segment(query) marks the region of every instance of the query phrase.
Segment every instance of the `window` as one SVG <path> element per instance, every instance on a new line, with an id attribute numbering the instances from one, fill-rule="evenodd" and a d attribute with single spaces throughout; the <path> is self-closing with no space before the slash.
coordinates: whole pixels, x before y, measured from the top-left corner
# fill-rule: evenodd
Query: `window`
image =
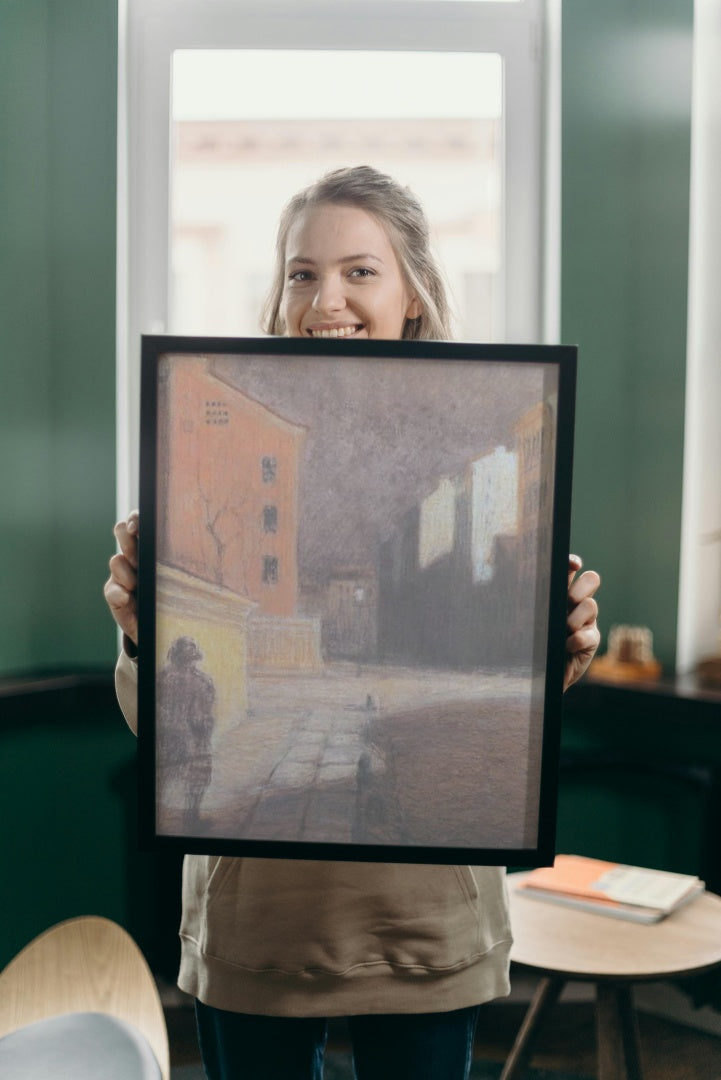
<path id="1" fill-rule="evenodd" d="M 277 462 L 275 457 L 271 456 L 263 456 L 261 463 L 261 470 L 263 483 L 271 483 L 275 482 L 277 473 Z"/>
<path id="2" fill-rule="evenodd" d="M 205 423 L 208 425 L 229 425 L 229 411 L 226 401 L 208 400 L 205 403 Z"/>
<path id="3" fill-rule="evenodd" d="M 543 154 L 558 117 L 544 107 L 551 98 L 546 60 L 557 37 L 557 0 L 364 0 L 364 4 L 333 0 L 157 0 L 123 0 L 120 9 L 119 168 L 118 187 L 118 505 L 123 514 L 137 501 L 140 334 L 169 332 L 258 333 L 256 315 L 268 287 L 267 262 L 279 209 L 297 188 L 337 164 L 341 138 L 343 155 L 360 154 L 417 188 L 432 220 L 438 253 L 447 270 L 463 336 L 493 340 L 556 340 L 557 221 L 549 228 L 545 214 L 557 185 L 544 183 L 556 160 Z M 238 102 L 229 85 L 222 89 L 235 58 L 235 71 L 260 63 L 263 73 L 240 98 L 244 110 L 229 117 L 203 113 L 201 89 L 213 82 L 217 101 Z M 216 213 L 236 201 L 255 211 L 243 223 Z M 212 78 L 198 80 L 197 71 L 211 50 Z M 202 178 L 201 212 L 191 208 L 191 192 Z M 182 65 L 191 73 L 182 92 Z M 381 103 L 372 100 L 376 81 Z M 321 76 L 313 89 L 312 71 Z M 286 146 L 281 154 L 274 135 Z"/>
<path id="4" fill-rule="evenodd" d="M 273 556 L 265 556 L 263 560 L 263 565 L 262 580 L 264 584 L 272 585 L 277 584 L 279 577 L 279 561 L 277 557 Z"/>
<path id="5" fill-rule="evenodd" d="M 278 517 L 277 512 L 277 507 L 273 505 L 268 505 L 263 508 L 263 528 L 265 533 L 276 533 Z"/>

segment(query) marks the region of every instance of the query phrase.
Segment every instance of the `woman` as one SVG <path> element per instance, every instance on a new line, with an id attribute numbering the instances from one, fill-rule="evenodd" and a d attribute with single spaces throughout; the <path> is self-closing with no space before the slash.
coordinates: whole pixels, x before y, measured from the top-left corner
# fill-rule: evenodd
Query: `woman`
<path id="1" fill-rule="evenodd" d="M 468 1076 L 477 1012 L 482 1003 L 507 993 L 511 938 L 503 868 L 312 862 L 187 856 L 184 865 L 180 987 L 196 998 L 200 1046 L 209 1079 L 289 1080 L 321 1077 L 328 1016 L 348 1016 L 358 1080 L 460 1080 Z M 444 339 L 450 337 L 449 311 L 441 276 L 430 253 L 427 223 L 421 205 L 407 189 L 368 166 L 334 171 L 298 195 L 288 205 L 279 224 L 275 278 L 265 315 L 268 333 L 307 337 Z M 114 528 L 121 552 L 112 558 L 105 596 L 126 641 L 117 670 L 118 695 L 128 721 L 135 726 L 137 615 L 135 602 L 138 518 L 135 512 Z M 566 687 L 581 677 L 599 645 L 594 595 L 600 580 L 592 571 L 576 577 L 582 562 L 570 557 Z"/>

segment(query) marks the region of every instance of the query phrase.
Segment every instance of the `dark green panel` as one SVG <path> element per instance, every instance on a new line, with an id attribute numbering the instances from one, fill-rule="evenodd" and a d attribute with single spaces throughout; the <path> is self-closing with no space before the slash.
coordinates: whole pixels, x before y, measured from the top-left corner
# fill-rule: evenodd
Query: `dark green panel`
<path id="1" fill-rule="evenodd" d="M 46 4 L 2 1 L 0 8 L 0 253 L 0 457 L 3 464 L 0 474 L 0 563 L 4 569 L 0 586 L 0 672 L 31 664 L 43 648 L 44 631 L 40 617 L 50 610 L 54 576 L 52 568 L 52 395 L 48 356 L 49 324 L 48 223 L 48 91 L 47 68 L 48 41 Z"/>
<path id="2" fill-rule="evenodd" d="M 50 152 L 53 184 L 50 198 L 52 361 L 55 376 L 54 393 L 57 553 L 62 569 L 58 600 L 61 609 L 74 611 L 72 634 L 53 639 L 52 648 L 59 661 L 67 664 L 111 661 L 116 639 L 100 592 L 114 544 L 111 531 L 115 513 L 115 333 L 117 0 L 67 0 L 62 4 L 50 4 L 51 60 Z"/>
<path id="3" fill-rule="evenodd" d="M 125 725 L 116 701 L 111 674 L 67 679 L 65 689 L 47 689 L 47 683 L 36 683 L 29 692 L 7 695 L 0 684 L 0 819 L 13 825 L 3 830 L 3 856 L 8 871 L 0 911 L 0 969 L 30 940 L 56 922 L 84 914 L 103 915 L 123 925 L 138 943 L 153 969 L 171 979 L 177 974 L 180 903 L 180 856 L 142 852 L 138 849 L 136 740 Z"/>
<path id="4" fill-rule="evenodd" d="M 100 593 L 113 547 L 115 411 L 115 204 L 117 41 L 117 0 L 0 0 L 0 143 L 3 149 L 0 182 L 0 330 L 3 393 L 0 398 L 0 449 L 2 453 L 0 556 L 4 570 L 0 627 L 0 674 L 65 665 L 83 668 L 112 662 L 116 637 Z"/>
<path id="5" fill-rule="evenodd" d="M 102 914 L 129 926 L 129 867 L 134 858 L 132 830 L 135 798 L 134 781 L 126 778 L 126 764 L 135 758 L 135 741 L 125 726 L 109 690 L 102 695 L 32 694 L 21 700 L 2 700 L 2 754 L 0 758 L 1 820 L 14 823 L 3 831 L 3 854 L 12 887 L 4 890 L 0 967 L 33 936 L 60 920 L 82 914 Z"/>
<path id="6" fill-rule="evenodd" d="M 557 850 L 561 853 L 582 853 L 587 856 L 681 873 L 698 873 L 702 865 L 705 796 L 681 780 L 640 776 L 635 772 L 618 769 L 604 773 L 580 773 L 562 779 L 559 798 L 559 815 L 557 833 Z"/>
<path id="7" fill-rule="evenodd" d="M 654 693 L 632 686 L 582 682 L 567 693 L 564 704 L 563 745 L 557 838 L 557 850 L 701 875 L 715 892 L 721 884 L 717 821 L 721 796 L 721 699 L 670 682 L 659 685 Z"/>
<path id="8" fill-rule="evenodd" d="M 588 0 L 572 0 L 563 6 L 563 77 L 562 338 L 579 345 L 579 385 L 572 545 L 603 575 L 602 630 L 617 622 L 645 623 L 654 631 L 657 656 L 672 667 L 675 653 L 682 472 L 689 202 L 692 0 L 613 0 L 600 6 Z"/>

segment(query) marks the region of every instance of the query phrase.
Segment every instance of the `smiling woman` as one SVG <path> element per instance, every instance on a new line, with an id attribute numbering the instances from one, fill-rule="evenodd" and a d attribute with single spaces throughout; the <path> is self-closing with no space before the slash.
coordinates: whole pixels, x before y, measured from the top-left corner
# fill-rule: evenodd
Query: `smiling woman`
<path id="1" fill-rule="evenodd" d="M 268 333 L 294 336 L 432 339 L 452 338 L 448 305 L 441 275 L 430 251 L 429 231 L 423 208 L 412 192 L 381 172 L 366 166 L 334 170 L 292 198 L 283 213 L 278 232 L 274 281 L 266 309 L 264 327 Z"/>
<path id="2" fill-rule="evenodd" d="M 417 819 L 406 804 L 395 814 L 396 783 L 373 785 L 374 751 L 380 760 L 376 775 L 386 776 L 386 754 L 393 758 L 394 743 L 373 738 L 344 759 L 358 732 L 349 723 L 345 706 L 339 727 L 341 759 L 329 760 L 333 804 L 318 804 L 318 826 L 311 820 L 315 813 L 298 806 L 294 796 L 301 774 L 320 775 L 316 750 L 308 757 L 308 744 L 282 733 L 283 746 L 297 745 L 297 758 L 287 757 L 286 768 L 272 766 L 272 776 L 279 785 L 284 812 L 303 828 L 319 828 L 320 844 L 328 844 L 327 826 L 338 812 L 336 783 L 350 779 L 350 799 L 345 799 L 341 826 L 351 838 L 351 847 L 338 851 L 339 860 L 327 862 L 328 847 L 318 860 L 315 849 L 294 849 L 299 859 L 255 858 L 260 848 L 249 847 L 249 857 L 188 855 L 184 866 L 183 885 L 182 957 L 179 985 L 196 999 L 199 1038 L 208 1076 L 239 1074 L 258 1080 L 279 1076 L 320 1076 L 327 1031 L 326 1016 L 347 1015 L 351 1027 L 356 1074 L 360 1080 L 443 1080 L 468 1077 L 476 1021 L 481 1004 L 508 992 L 508 958 L 511 941 L 503 872 L 497 865 L 436 865 L 439 857 L 432 851 L 433 866 L 408 863 L 340 861 L 359 853 L 376 859 L 375 851 L 362 846 L 381 829 L 382 853 L 386 859 L 397 851 L 398 833 L 386 832 L 388 822 L 401 821 L 400 840 L 406 836 L 407 822 L 417 830 Z M 456 405 L 471 406 L 474 437 L 486 439 L 479 401 L 490 411 L 490 396 L 475 399 L 453 392 L 450 366 L 439 375 L 451 404 L 440 402 L 424 379 L 410 378 L 407 366 L 393 366 L 397 390 L 393 395 L 379 383 L 378 369 L 364 368 L 373 379 L 373 393 L 348 394 L 346 373 L 353 373 L 353 357 L 339 355 L 341 363 L 328 366 L 320 356 L 323 393 L 317 383 L 313 397 L 315 422 L 310 424 L 284 407 L 276 411 L 268 394 L 254 395 L 249 384 L 238 390 L 237 416 L 252 415 L 252 425 L 232 425 L 236 441 L 209 444 L 189 437 L 182 406 L 168 410 L 175 422 L 167 424 L 167 436 L 144 441 L 144 446 L 182 447 L 176 463 L 199 444 L 201 452 L 186 471 L 170 466 L 170 453 L 157 463 L 142 462 L 141 475 L 169 477 L 178 485 L 175 497 L 168 487 L 168 506 L 178 507 L 180 528 L 168 534 L 180 538 L 148 549 L 150 561 L 138 551 L 138 514 L 115 526 L 121 554 L 112 557 L 105 595 L 119 625 L 136 643 L 141 639 L 152 643 L 193 630 L 206 657 L 214 649 L 180 597 L 179 616 L 154 623 L 158 597 L 154 583 L 141 582 L 139 596 L 151 597 L 150 620 L 140 615 L 145 629 L 137 633 L 138 568 L 159 568 L 180 590 L 222 585 L 230 600 L 229 632 L 219 650 L 237 678 L 244 680 L 245 661 L 253 649 L 234 639 L 240 613 L 257 607 L 260 616 L 283 622 L 274 631 L 309 630 L 301 625 L 307 617 L 299 609 L 300 557 L 294 561 L 293 552 L 301 549 L 301 530 L 292 517 L 300 481 L 300 446 L 311 444 L 313 429 L 337 413 L 349 424 L 344 437 L 333 441 L 333 452 L 320 455 L 342 483 L 323 483 L 323 493 L 345 491 L 356 476 L 366 479 L 369 443 L 356 439 L 357 432 L 368 428 L 367 417 L 347 407 L 349 401 L 376 399 L 387 437 L 377 457 L 389 475 L 406 487 L 411 470 L 408 462 L 418 460 L 420 439 L 411 438 L 400 462 L 391 461 L 386 449 L 398 449 L 398 426 L 389 415 L 391 401 L 399 402 L 404 417 L 408 415 L 409 384 L 421 382 L 457 434 Z M 411 191 L 374 168 L 360 166 L 332 171 L 291 200 L 282 218 L 276 255 L 278 271 L 269 309 L 270 332 L 296 338 L 330 335 L 372 338 L 409 337 L 417 339 L 439 337 L 446 312 L 442 280 L 429 249 L 427 225 L 423 208 Z M 389 643 L 382 657 L 402 666 L 417 648 L 434 670 L 447 661 L 444 607 L 433 594 L 426 614 L 415 604 L 403 607 L 408 581 L 394 573 L 394 565 L 416 565 L 402 554 L 413 549 L 421 500 L 402 506 L 392 500 L 399 527 L 391 536 L 374 534 L 363 561 L 349 560 L 349 547 L 345 544 L 339 564 L 328 560 L 326 544 L 320 545 L 323 579 L 328 585 L 328 639 L 345 659 L 346 642 L 338 644 L 337 625 L 347 619 L 347 608 L 342 599 L 350 583 L 354 607 L 369 587 L 387 598 L 389 615 L 372 622 Z M 559 613 L 567 611 L 565 649 L 557 653 L 565 671 L 564 686 L 572 684 L 588 666 L 598 644 L 594 594 L 600 579 L 590 570 L 577 578 L 581 560 L 568 558 L 568 596 L 564 596 L 565 577 L 553 572 L 562 586 Z M 215 496 L 212 478 L 227 478 L 236 492 L 242 477 L 255 477 L 248 491 L 240 495 L 240 506 L 245 506 L 268 471 L 277 492 L 285 490 L 285 500 L 273 499 L 287 544 L 284 554 L 263 532 L 262 547 L 252 541 L 266 517 L 254 512 L 251 525 Z M 526 829 L 539 836 L 538 822 L 527 823 L 525 793 L 517 802 L 498 787 L 497 778 L 511 777 L 512 786 L 519 770 L 496 765 L 498 756 L 488 752 L 487 727 L 482 723 L 483 747 L 476 742 L 464 759 L 481 767 L 489 781 L 491 810 L 482 814 L 483 820 L 499 824 L 505 835 L 508 821 L 519 821 L 525 844 Z M 457 796 L 457 760 L 445 771 L 435 756 L 423 758 L 422 769 L 408 786 L 413 790 L 412 804 L 426 804 L 426 791 L 436 787 L 436 773 L 454 778 L 445 791 L 441 821 L 444 836 L 460 847 L 464 856 L 485 854 L 487 849 L 473 849 L 447 826 L 451 806 L 471 805 L 478 786 L 473 775 L 468 798 Z M 117 687 L 130 726 L 138 727 L 138 684 L 141 702 L 157 699 L 159 683 L 152 665 L 132 648 L 119 659 Z M 513 587 L 501 589 L 499 609 L 512 613 L 513 641 L 533 639 L 536 616 L 534 573 L 522 575 L 520 558 Z M 513 432 L 526 431 L 522 444 L 551 447 L 551 439 L 539 436 L 535 429 L 553 415 L 544 373 L 536 372 L 541 395 L 522 426 L 517 415 Z M 427 439 L 430 435 L 434 463 L 433 484 L 424 474 L 423 497 L 440 477 L 458 477 L 459 493 L 474 455 L 463 455 L 461 472 L 438 460 L 438 426 L 425 409 L 418 418 Z M 207 356 L 190 376 L 196 382 L 195 400 L 215 411 L 222 396 L 224 412 L 229 412 L 227 384 L 216 387 L 216 375 L 206 367 Z M 265 776 L 251 786 L 269 797 L 264 806 L 243 806 L 257 826 L 252 842 L 267 839 L 267 812 L 272 818 L 278 804 Z M 478 597 L 465 590 L 474 599 L 474 616 L 464 609 L 460 636 L 475 641 L 477 616 L 496 637 L 496 623 Z M 373 691 L 369 692 L 364 663 L 351 666 L 364 681 L 360 709 L 351 707 L 361 734 L 369 731 L 370 714 L 376 711 Z M 190 773 L 180 814 L 197 816 L 199 788 L 208 784 L 207 762 L 203 761 L 203 773 Z M 378 358 L 390 347 L 388 341 L 356 345 L 336 342 L 334 349 Z M 263 354 L 262 368 L 270 375 L 271 357 L 279 344 L 253 340 L 247 342 L 255 362 Z M 283 651 L 279 689 L 297 710 L 299 698 L 288 671 L 287 654 Z M 432 726 L 443 743 L 448 739 L 444 716 L 456 715 L 452 703 L 444 701 L 433 715 L 441 720 Z M 322 656 L 322 626 L 317 624 L 310 667 L 315 672 L 331 658 Z M 325 536 L 337 534 L 326 503 L 313 513 Z M 521 707 L 518 727 L 524 747 L 531 745 L 531 712 Z M 486 685 L 483 700 L 507 733 L 505 704 L 490 701 Z M 231 520 L 237 549 L 231 549 L 217 526 L 221 520 Z M 263 730 L 266 736 L 284 710 L 272 701 Z M 359 641 L 371 651 L 366 658 L 375 662 L 376 652 L 366 632 L 367 620 L 360 623 Z M 162 796 L 150 816 L 159 821 L 159 807 L 176 814 L 179 805 Z M 242 716 L 234 706 L 225 714 L 233 731 L 242 730 Z M 239 747 L 238 768 L 233 765 L 233 791 L 248 755 L 245 747 Z M 296 340 L 295 356 L 321 347 L 313 341 Z M 141 730 L 153 736 L 154 714 L 142 711 Z M 337 518 L 349 519 L 348 507 L 356 507 L 358 499 L 346 495 Z M 426 858 L 432 849 L 427 833 L 413 833 Z M 451 345 L 446 343 L 434 346 L 445 370 Z M 337 394 L 325 392 L 332 372 L 345 389 Z M 352 448 L 363 453 L 363 467 L 354 467 L 346 455 Z M 189 384 L 181 379 L 175 401 L 189 401 Z M 318 579 L 307 587 L 310 605 L 318 600 Z M 553 395 L 560 417 L 564 395 L 559 382 Z M 329 746 L 323 730 L 311 725 L 312 744 L 317 746 L 316 731 L 321 731 L 321 747 Z M 469 662 L 453 652 L 451 669 L 464 668 Z M 541 759 L 528 753 L 529 766 L 521 775 L 539 774 L 532 762 Z M 251 701 L 250 688 L 244 683 L 236 702 Z M 151 502 L 145 489 L 140 498 L 153 521 Z M 424 627 L 420 639 L 404 630 L 407 625 Z M 417 691 L 419 666 L 412 663 L 411 684 Z M 479 739 L 478 716 L 476 712 L 468 730 Z M 546 476 L 539 448 L 535 476 Z M 378 566 L 378 572 L 356 574 L 356 566 Z M 314 708 L 301 707 L 300 714 L 315 723 Z M 368 495 L 378 510 L 380 487 Z M 202 521 L 211 519 L 210 547 L 204 548 L 209 533 Z M 465 357 L 476 356 L 478 346 L 466 346 Z M 437 597 L 447 597 L 447 581 L 443 580 Z M 515 597 L 524 594 L 527 602 L 519 609 Z M 163 385 L 170 391 L 173 385 L 163 371 Z M 538 500 L 547 513 L 554 501 Z M 262 505 L 269 505 L 268 490 L 262 490 Z M 518 505 L 537 505 L 531 500 L 517 498 Z M 536 682 L 531 671 L 525 675 L 531 688 Z M 212 352 L 212 342 L 206 342 L 200 353 Z M 511 841 L 502 856 L 518 850 Z M 213 836 L 228 839 L 224 826 Z M 399 627 L 394 619 L 397 611 L 404 613 Z M 171 841 L 172 824 L 162 826 Z M 253 714 L 263 719 L 254 698 Z M 155 518 L 168 522 L 171 518 L 163 512 Z M 505 443 L 519 437 L 507 431 Z M 523 551 L 528 546 L 520 542 L 514 550 Z M 470 663 L 479 670 L 476 653 Z M 568 497 L 562 494 L 558 503 L 565 505 Z M 302 377 L 304 369 L 295 367 L 295 374 Z M 456 520 L 456 506 L 449 509 Z M 278 596 L 286 581 L 290 585 Z"/>

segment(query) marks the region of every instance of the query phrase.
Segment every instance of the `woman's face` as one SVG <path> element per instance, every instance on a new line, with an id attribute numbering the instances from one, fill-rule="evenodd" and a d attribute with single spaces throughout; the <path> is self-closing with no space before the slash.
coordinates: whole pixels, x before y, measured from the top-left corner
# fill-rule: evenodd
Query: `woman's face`
<path id="1" fill-rule="evenodd" d="M 396 339 L 401 337 L 405 321 L 421 314 L 420 304 L 405 282 L 394 249 L 384 228 L 375 217 L 359 207 L 327 203 L 310 208 L 297 218 L 287 234 L 285 280 L 281 309 L 288 336 L 300 337 L 367 338 Z"/>

